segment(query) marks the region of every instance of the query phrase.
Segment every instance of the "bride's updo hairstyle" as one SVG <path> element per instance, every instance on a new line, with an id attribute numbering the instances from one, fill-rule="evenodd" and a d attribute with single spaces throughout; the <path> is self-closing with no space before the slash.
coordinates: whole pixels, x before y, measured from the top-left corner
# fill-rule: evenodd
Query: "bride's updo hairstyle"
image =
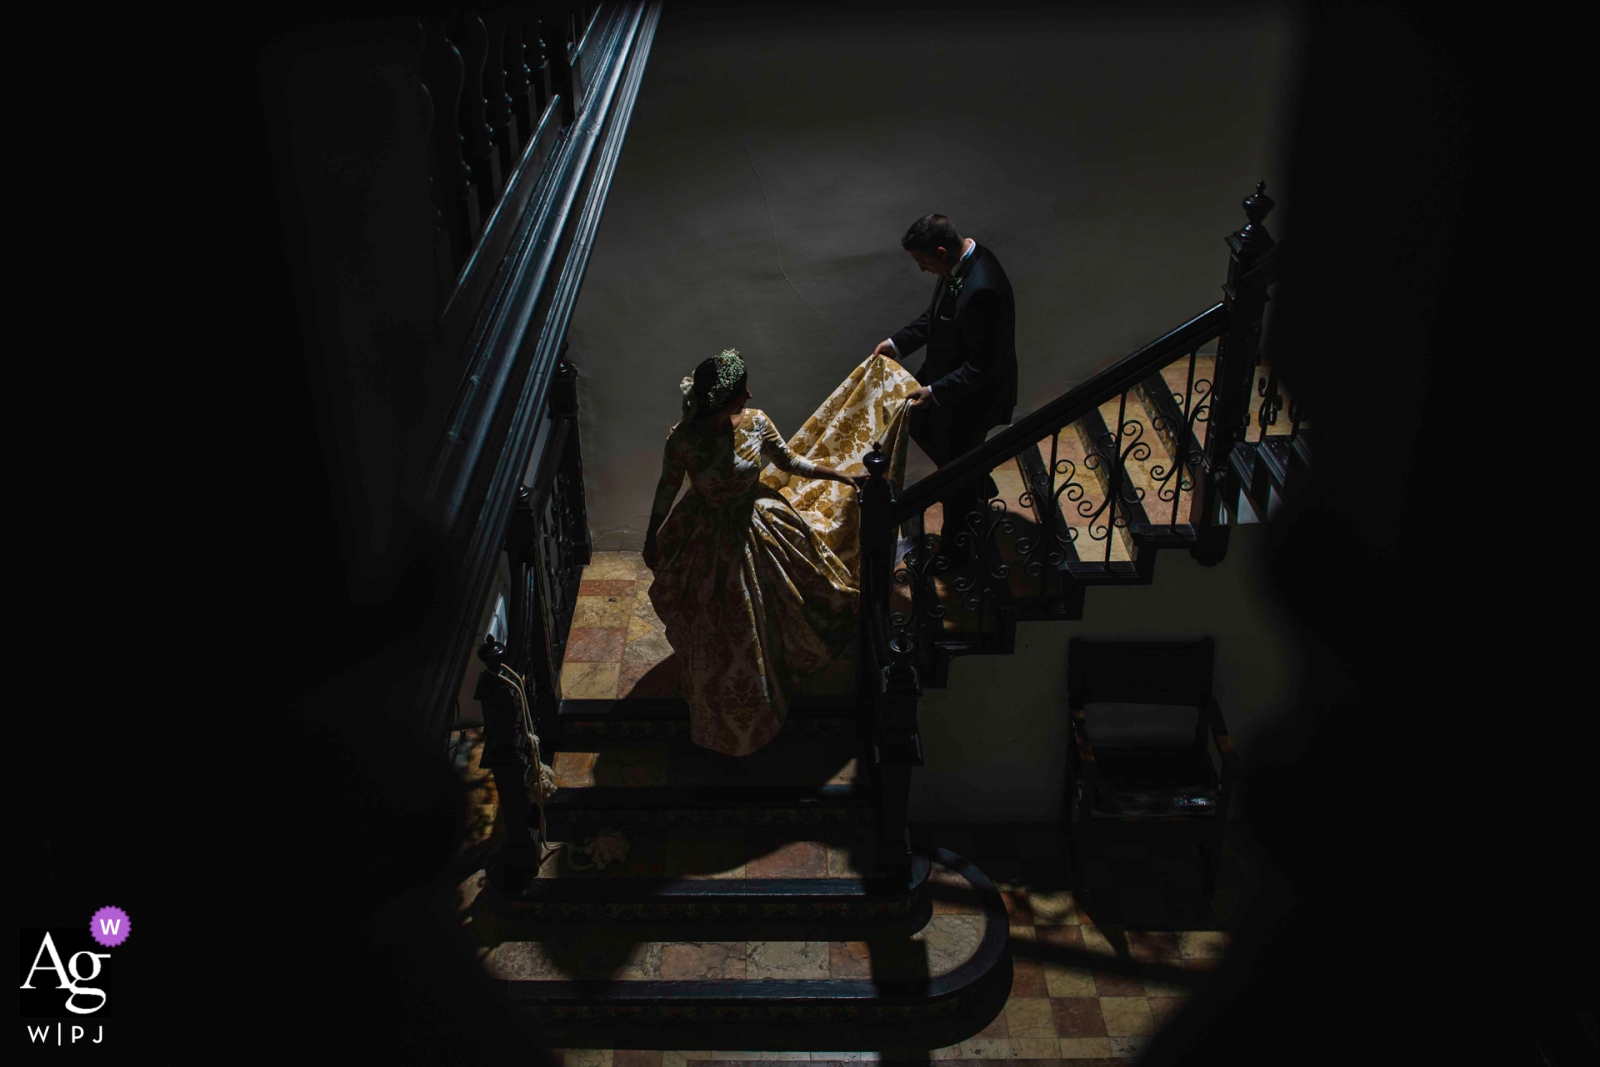
<path id="1" fill-rule="evenodd" d="M 702 361 L 696 368 L 693 377 L 693 392 L 695 400 L 694 417 L 704 417 L 718 412 L 742 391 L 747 381 L 746 366 L 735 349 L 727 349 L 720 354 Z"/>

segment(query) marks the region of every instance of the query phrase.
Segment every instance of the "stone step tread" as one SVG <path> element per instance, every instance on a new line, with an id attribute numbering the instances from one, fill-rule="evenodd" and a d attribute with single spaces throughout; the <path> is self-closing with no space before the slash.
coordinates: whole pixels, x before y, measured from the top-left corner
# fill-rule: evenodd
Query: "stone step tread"
<path id="1" fill-rule="evenodd" d="M 562 699 L 557 712 L 560 721 L 635 721 L 680 720 L 687 722 L 689 711 L 687 702 L 680 698 L 635 698 L 614 700 L 584 699 Z M 854 717 L 858 708 L 854 695 L 834 697 L 815 697 L 797 696 L 791 701 L 788 711 L 789 719 L 824 719 Z"/>
<path id="2" fill-rule="evenodd" d="M 744 807 L 759 808 L 852 808 L 872 805 L 874 793 L 866 783 L 851 782 L 840 784 L 800 785 L 757 785 L 729 784 L 688 787 L 664 786 L 594 786 L 582 788 L 559 789 L 543 802 L 547 812 L 667 809 L 688 810 Z"/>
<path id="3" fill-rule="evenodd" d="M 570 923 L 536 937 L 494 935 L 494 918 L 476 910 L 467 926 L 478 935 L 483 965 L 500 984 L 509 1009 L 537 1024 L 552 1044 L 565 1048 L 793 1048 L 798 1047 L 877 1048 L 912 1031 L 941 1048 L 973 1035 L 1000 1012 L 1013 982 L 1006 906 L 995 886 L 972 865 L 945 850 L 932 851 L 936 876 L 959 879 L 980 900 L 976 911 L 915 914 L 910 923 L 881 924 L 853 939 L 846 923 L 831 923 L 811 934 L 751 936 L 735 941 L 732 927 L 694 929 L 675 926 L 673 937 L 648 936 L 650 924 Z"/>
<path id="4" fill-rule="evenodd" d="M 498 944 L 483 957 L 490 978 L 514 982 L 649 982 L 686 980 L 711 983 L 723 988 L 698 990 L 701 995 L 729 996 L 763 995 L 762 985 L 772 981 L 812 982 L 833 979 L 917 979 L 923 963 L 911 953 L 899 959 L 880 959 L 875 974 L 860 942 L 798 941 L 692 942 L 632 941 L 622 925 L 570 923 L 550 932 L 544 941 L 509 941 Z M 982 940 L 986 918 L 981 914 L 933 916 L 910 940 L 927 947 L 925 978 L 948 974 L 972 957 Z M 676 990 L 638 990 L 639 995 L 685 992 Z"/>
<path id="5" fill-rule="evenodd" d="M 930 888 L 958 899 L 958 904 L 929 915 L 916 933 L 894 935 L 878 945 L 824 938 L 697 941 L 683 938 L 651 939 L 651 924 L 573 922 L 542 927 L 537 937 L 523 937 L 516 903 L 483 884 L 461 904 L 468 931 L 477 939 L 483 964 L 490 977 L 516 984 L 532 983 L 534 998 L 568 1002 L 585 999 L 585 991 L 570 987 L 587 983 L 639 983 L 630 991 L 606 990 L 610 996 L 655 998 L 676 995 L 786 999 L 793 992 L 780 987 L 797 982 L 925 979 L 950 974 L 974 959 L 982 948 L 1003 948 L 1007 933 L 1004 905 L 992 885 L 969 865 L 937 850 L 927 868 Z M 697 989 L 670 989 L 663 986 L 684 981 L 703 983 Z"/>
<path id="6" fill-rule="evenodd" d="M 540 880 L 565 882 L 579 887 L 571 892 L 632 893 L 632 889 L 605 889 L 606 884 L 640 881 L 689 881 L 701 886 L 700 892 L 743 891 L 712 884 L 748 880 L 854 881 L 876 868 L 876 832 L 869 827 L 811 827 L 798 829 L 740 826 L 666 826 L 645 828 L 617 828 L 628 852 L 602 867 L 590 867 L 591 857 L 582 851 L 597 833 L 585 833 L 565 842 L 551 841 L 564 848 L 546 857 L 540 869 Z"/>
<path id="7" fill-rule="evenodd" d="M 560 790 L 614 789 L 635 790 L 655 788 L 701 790 L 763 787 L 793 789 L 846 785 L 860 780 L 862 746 L 855 730 L 832 735 L 783 734 L 753 756 L 736 759 L 703 749 L 683 735 L 665 739 L 650 738 L 589 749 L 572 741 L 547 757 Z"/>

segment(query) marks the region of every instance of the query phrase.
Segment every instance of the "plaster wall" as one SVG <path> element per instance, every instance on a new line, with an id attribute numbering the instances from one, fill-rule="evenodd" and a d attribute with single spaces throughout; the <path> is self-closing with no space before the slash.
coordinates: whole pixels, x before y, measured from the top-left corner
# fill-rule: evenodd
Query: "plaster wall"
<path id="1" fill-rule="evenodd" d="M 1056 822 L 1062 818 L 1067 751 L 1066 674 L 1068 641 L 1075 636 L 1191 639 L 1211 635 L 1216 643 L 1214 689 L 1241 762 L 1249 762 L 1253 742 L 1294 705 L 1304 660 L 1267 579 L 1263 525 L 1233 526 L 1227 557 L 1214 568 L 1202 567 L 1182 552 L 1163 552 L 1151 586 L 1089 589 L 1082 621 L 1019 623 L 1015 654 L 1000 661 L 988 656 L 959 657 L 951 663 L 947 689 L 927 689 L 918 707 L 926 765 L 913 773 L 910 818 L 920 822 Z"/>
<path id="2" fill-rule="evenodd" d="M 1281 240 L 1291 197 L 1281 180 L 1296 25 L 1282 6 L 1165 9 L 1133 5 L 1103 10 L 1059 5 L 1044 11 L 889 9 L 762 5 L 702 7 L 673 2 L 666 7 L 569 335 L 579 369 L 585 484 L 596 549 L 640 549 L 666 431 L 678 416 L 678 382 L 700 360 L 732 345 L 749 359 L 753 400 L 790 434 L 872 346 L 921 312 L 932 288 L 897 243 L 911 220 L 937 210 L 1000 257 L 1016 291 L 1021 415 L 1219 300 L 1228 255 L 1222 239 L 1245 221 L 1239 203 L 1261 178 L 1282 205 L 1269 222 Z M 914 448 L 908 478 L 932 468 Z"/>

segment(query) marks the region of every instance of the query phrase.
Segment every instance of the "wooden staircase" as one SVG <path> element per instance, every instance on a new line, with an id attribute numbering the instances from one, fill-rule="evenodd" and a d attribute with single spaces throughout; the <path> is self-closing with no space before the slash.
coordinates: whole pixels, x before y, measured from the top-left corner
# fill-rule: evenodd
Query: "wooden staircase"
<path id="1" fill-rule="evenodd" d="M 1182 359 L 990 470 L 999 492 L 989 503 L 995 517 L 968 532 L 982 540 L 987 553 L 974 563 L 940 570 L 937 561 L 911 559 L 910 568 L 927 565 L 919 576 L 931 589 L 942 618 L 921 664 L 923 686 L 943 689 L 953 655 L 1012 653 L 1017 621 L 1081 620 L 1090 586 L 1147 585 L 1153 580 L 1160 550 L 1196 551 L 1202 546 L 1202 527 L 1192 521 L 1196 483 L 1179 481 L 1179 435 L 1170 428 L 1186 425 L 1185 408 L 1192 409 L 1215 373 L 1215 351 L 1194 353 L 1192 370 Z M 1229 492 L 1216 500 L 1214 522 L 1222 526 L 1265 520 L 1307 479 L 1310 463 L 1310 428 L 1298 419 L 1292 426 L 1267 420 L 1290 400 L 1267 367 L 1261 367 L 1258 388 L 1265 398 L 1270 384 L 1277 403 L 1263 403 L 1249 427 L 1228 453 Z M 1056 536 L 1061 559 L 1052 566 L 1028 567 L 1040 541 Z M 912 613 L 911 581 L 894 588 L 893 610 Z M 941 507 L 930 510 L 926 528 L 942 540 L 946 533 Z M 1208 427 L 1200 421 L 1187 448 L 1203 455 Z M 1105 515 L 1115 505 L 1126 519 L 1107 523 Z M 1106 456 L 1122 456 L 1119 472 Z M 1118 502 L 1108 506 L 1107 499 L 1120 489 Z M 1111 427 L 1124 427 L 1121 443 Z"/>
<path id="2" fill-rule="evenodd" d="M 688 707 L 678 700 L 563 701 L 557 709 L 559 728 L 540 746 L 560 785 L 543 803 L 549 841 L 568 843 L 539 857 L 537 871 L 515 863 L 515 851 L 502 848 L 483 876 L 463 886 L 463 916 L 484 951 L 484 964 L 519 1012 L 536 1022 L 553 1046 L 571 1048 L 891 1049 L 915 1041 L 951 1045 L 981 1030 L 1002 1008 L 1011 984 L 1007 910 L 993 883 L 970 862 L 946 850 L 915 848 L 904 870 L 878 850 L 878 788 L 868 773 L 856 778 L 867 748 L 848 698 L 813 698 L 794 705 L 784 732 L 760 752 L 741 761 L 699 749 L 687 739 Z M 615 830 L 627 844 L 627 856 L 597 868 L 576 846 Z"/>
<path id="3" fill-rule="evenodd" d="M 889 460 L 874 445 L 862 494 L 862 633 L 842 691 L 796 697 L 781 735 L 755 756 L 738 760 L 699 750 L 688 739 L 688 707 L 679 699 L 561 700 L 559 677 L 581 569 L 589 561 L 580 476 L 550 460 L 516 502 L 506 543 L 513 573 L 508 641 L 486 640 L 477 694 L 486 723 L 479 762 L 502 797 L 497 844 L 482 876 L 463 887 L 463 914 L 510 1003 L 560 1048 L 869 1050 L 945 1048 L 976 1034 L 1002 1010 L 1011 982 L 1007 910 L 993 883 L 965 857 L 913 841 L 906 819 L 911 771 L 923 763 L 915 707 L 924 687 L 944 687 L 952 656 L 1013 652 L 1017 620 L 1080 619 L 1089 587 L 1149 584 L 1160 551 L 1182 549 L 1206 565 L 1223 558 L 1229 524 L 1265 517 L 1304 480 L 1310 456 L 1304 419 L 1262 362 L 1259 338 L 1278 251 L 1261 222 L 1272 206 L 1261 185 L 1244 204 L 1250 223 L 1233 235 L 1225 300 L 1013 424 L 938 472 L 896 493 L 885 477 Z M 990 472 L 999 493 L 970 514 L 943 517 L 935 503 L 953 484 Z M 522 802 L 540 761 L 552 765 L 554 791 Z M 968 541 L 972 560 L 955 568 L 936 550 L 949 539 Z M 897 530 L 920 512 L 930 533 L 896 548 Z M 558 414 L 571 424 L 577 400 L 570 388 Z M 621 840 L 628 854 L 611 858 L 605 846 Z"/>

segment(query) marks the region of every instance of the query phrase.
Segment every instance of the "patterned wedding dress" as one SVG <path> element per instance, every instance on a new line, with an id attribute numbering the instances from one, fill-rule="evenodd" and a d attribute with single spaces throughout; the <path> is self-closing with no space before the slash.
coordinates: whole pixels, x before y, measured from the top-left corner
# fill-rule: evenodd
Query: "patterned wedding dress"
<path id="1" fill-rule="evenodd" d="M 888 476 L 898 491 L 903 475 L 907 440 L 906 397 L 918 386 L 913 376 L 887 357 L 873 356 L 858 366 L 787 443 L 764 412 L 749 408 L 732 431 L 711 437 L 682 422 L 669 432 L 652 516 L 667 513 L 687 473 L 691 487 L 656 534 L 659 557 L 648 596 L 682 665 L 683 690 L 690 707 L 691 736 L 696 745 L 741 757 L 762 748 L 782 729 L 795 680 L 822 670 L 855 640 L 859 595 L 859 509 L 855 486 L 815 477 L 817 463 L 851 474 L 864 473 L 863 456 L 879 441 L 891 460 Z"/>

